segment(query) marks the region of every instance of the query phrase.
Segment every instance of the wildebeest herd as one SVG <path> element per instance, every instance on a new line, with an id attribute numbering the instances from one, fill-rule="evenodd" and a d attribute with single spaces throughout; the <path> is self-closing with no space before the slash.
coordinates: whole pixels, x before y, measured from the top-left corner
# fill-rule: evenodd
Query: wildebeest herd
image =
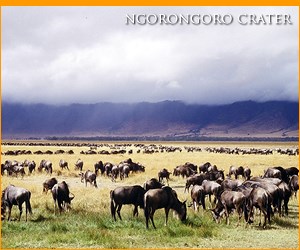
<path id="1" fill-rule="evenodd" d="M 159 171 L 156 176 L 146 181 L 143 185 L 121 186 L 110 191 L 110 210 L 112 218 L 116 221 L 116 213 L 121 220 L 121 209 L 123 205 L 130 204 L 134 205 L 133 216 L 138 215 L 138 207 L 143 209 L 147 229 L 150 221 L 155 229 L 154 214 L 156 210 L 164 208 L 165 212 L 165 223 L 167 225 L 169 210 L 174 210 L 183 222 L 187 217 L 187 207 L 193 207 L 196 212 L 201 205 L 204 211 L 207 207 L 207 196 L 211 206 L 212 218 L 218 222 L 225 217 L 228 224 L 231 212 L 236 212 L 240 221 L 243 216 L 246 224 L 254 223 L 255 207 L 260 213 L 260 225 L 265 228 L 267 224 L 276 213 L 280 216 L 288 216 L 288 207 L 289 201 L 293 194 L 296 194 L 299 188 L 298 179 L 298 168 L 294 167 L 284 168 L 280 166 L 267 168 L 261 176 L 252 176 L 250 167 L 230 166 L 228 172 L 208 162 L 198 165 L 187 162 L 171 170 L 164 168 Z M 84 164 L 83 160 L 79 159 L 74 163 L 74 168 L 78 172 L 81 182 L 97 187 L 97 175 L 109 177 L 113 183 L 119 178 L 123 180 L 129 177 L 130 173 L 145 173 L 145 167 L 129 158 L 117 164 L 99 161 L 94 164 L 94 170 L 88 170 L 82 173 Z M 22 204 L 25 203 L 26 209 L 26 222 L 28 212 L 32 213 L 32 209 L 30 204 L 31 192 L 21 187 L 9 185 L 2 192 L 2 204 L 1 209 L 3 217 L 8 207 L 8 220 L 10 220 L 12 206 L 17 205 L 20 211 L 19 220 L 22 214 Z M 43 192 L 51 191 L 55 206 L 54 213 L 58 207 L 60 213 L 70 208 L 75 195 L 70 190 L 65 180 L 59 182 L 53 177 L 42 183 Z M 1 174 L 11 176 L 25 176 L 27 167 L 29 176 L 35 171 L 36 162 L 27 160 L 23 162 L 7 160 L 1 165 Z M 170 175 L 174 178 L 185 178 L 184 192 L 190 192 L 191 203 L 187 205 L 187 201 L 180 201 L 174 188 L 169 186 Z M 263 154 L 270 154 L 270 151 L 257 151 L 253 150 L 243 151 L 237 149 L 229 151 L 225 148 L 214 148 L 206 151 L 216 153 L 239 154 L 252 154 L 256 153 Z M 37 172 L 44 172 L 50 175 L 53 174 L 52 162 L 48 160 L 42 160 L 37 168 Z M 144 149 L 144 153 L 160 150 L 173 152 L 183 150 L 177 147 L 164 148 L 151 146 Z M 69 163 L 61 159 L 58 164 L 61 169 L 69 171 Z M 185 151 L 192 152 L 199 149 L 195 147 L 186 147 Z M 276 152 L 281 153 L 286 151 L 281 150 Z M 261 218 L 262 214 L 264 218 L 263 223 Z"/>

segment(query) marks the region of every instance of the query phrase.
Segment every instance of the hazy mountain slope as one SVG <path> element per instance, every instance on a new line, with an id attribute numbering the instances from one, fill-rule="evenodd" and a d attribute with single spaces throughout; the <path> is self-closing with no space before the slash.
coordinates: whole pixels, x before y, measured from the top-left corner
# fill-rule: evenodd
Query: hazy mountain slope
<path id="1" fill-rule="evenodd" d="M 186 104 L 179 101 L 166 101 L 157 103 L 139 103 L 131 104 L 121 103 L 73 104 L 65 106 L 55 106 L 40 104 L 24 105 L 20 104 L 2 103 L 2 137 L 14 135 L 97 135 L 171 135 L 183 133 L 206 134 L 206 135 L 221 134 L 274 134 L 275 131 L 282 133 L 292 130 L 294 131 L 298 130 L 298 103 L 292 102 L 276 101 L 261 103 L 251 101 L 239 102 L 227 105 L 205 106 L 207 105 Z"/>

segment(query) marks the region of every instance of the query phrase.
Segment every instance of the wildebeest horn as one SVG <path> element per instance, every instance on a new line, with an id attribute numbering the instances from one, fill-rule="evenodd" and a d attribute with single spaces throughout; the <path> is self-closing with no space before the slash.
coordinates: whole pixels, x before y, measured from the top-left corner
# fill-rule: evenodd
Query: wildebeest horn
<path id="1" fill-rule="evenodd" d="M 70 193 L 71 196 L 70 196 L 70 199 L 73 199 L 76 196 L 73 193 Z M 72 197 L 71 197 L 72 196 Z"/>

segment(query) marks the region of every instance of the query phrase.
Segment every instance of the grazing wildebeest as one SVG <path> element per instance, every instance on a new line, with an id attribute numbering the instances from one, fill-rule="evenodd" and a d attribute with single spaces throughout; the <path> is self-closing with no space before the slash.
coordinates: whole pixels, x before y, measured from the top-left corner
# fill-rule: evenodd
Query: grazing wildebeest
<path id="1" fill-rule="evenodd" d="M 162 182 L 165 177 L 166 180 L 168 184 L 169 177 L 171 173 L 172 172 L 170 172 L 166 169 L 164 168 L 158 172 L 158 176 L 159 182 Z"/>
<path id="2" fill-rule="evenodd" d="M 146 228 L 148 228 L 149 221 L 149 217 L 150 219 L 154 228 L 156 228 L 153 219 L 154 214 L 157 209 L 159 209 L 164 208 L 166 217 L 165 221 L 165 225 L 167 225 L 168 217 L 169 210 L 172 209 L 176 211 L 179 216 L 180 220 L 183 221 L 186 219 L 186 212 L 187 214 L 186 205 L 186 201 L 182 202 L 178 199 L 176 192 L 171 188 L 167 186 L 160 189 L 152 189 L 147 191 L 144 196 L 144 210 L 146 221 Z"/>
<path id="3" fill-rule="evenodd" d="M 68 170 L 69 170 L 68 166 L 68 162 L 64 161 L 66 160 L 61 159 L 59 162 L 59 166 L 63 171 L 64 168 Z"/>
<path id="4" fill-rule="evenodd" d="M 229 215 L 232 210 L 235 209 L 238 214 L 238 225 L 239 223 L 241 218 L 246 204 L 246 198 L 244 194 L 240 192 L 228 190 L 225 190 L 220 196 L 220 197 L 216 206 L 214 209 L 211 209 L 213 216 L 213 218 L 217 221 L 215 222 L 220 222 L 221 215 L 224 213 L 226 218 L 226 223 L 229 224 Z"/>
<path id="5" fill-rule="evenodd" d="M 293 175 L 290 179 L 289 185 L 290 189 L 295 195 L 296 198 L 297 192 L 299 190 L 299 186 L 298 175 Z"/>
<path id="6" fill-rule="evenodd" d="M 96 174 L 93 172 L 89 170 L 88 169 L 85 173 L 81 172 L 79 175 L 81 176 L 81 181 L 82 183 L 84 179 L 85 183 L 85 184 L 87 188 L 87 182 L 89 182 L 91 186 L 92 184 L 97 188 L 96 178 Z"/>
<path id="7" fill-rule="evenodd" d="M 205 195 L 203 187 L 199 185 L 194 185 L 192 189 L 191 190 L 191 197 L 193 204 L 194 210 L 197 211 L 198 211 L 198 205 L 202 205 L 202 206 L 205 211 Z"/>
<path id="8" fill-rule="evenodd" d="M 101 160 L 97 162 L 94 164 L 95 172 L 95 174 L 98 175 L 98 171 L 100 170 L 102 176 L 104 174 L 105 170 L 104 166 L 102 161 Z"/>
<path id="9" fill-rule="evenodd" d="M 84 163 L 83 162 L 80 158 L 76 161 L 75 166 L 75 170 L 79 170 L 82 171 Z"/>
<path id="10" fill-rule="evenodd" d="M 7 206 L 9 210 L 8 213 L 8 220 L 10 220 L 12 207 L 13 205 L 17 205 L 19 208 L 20 213 L 19 214 L 19 222 L 22 214 L 22 205 L 25 201 L 26 209 L 26 215 L 25 219 L 27 222 L 27 215 L 28 211 L 31 215 L 32 211 L 30 202 L 31 192 L 21 187 L 16 187 L 13 185 L 9 185 L 9 186 L 5 188 L 2 192 L 2 206 L 3 206 L 2 210 L 5 211 Z"/>
<path id="11" fill-rule="evenodd" d="M 254 207 L 258 208 L 260 211 L 260 220 L 259 227 L 261 224 L 261 213 L 265 214 L 264 215 L 264 219 L 263 228 L 265 228 L 267 219 L 270 224 L 271 206 L 271 198 L 268 193 L 265 189 L 257 186 L 254 186 L 248 198 L 247 197 L 246 208 L 247 210 L 245 218 L 247 222 L 248 223 L 252 223 L 254 220 Z"/>
<path id="12" fill-rule="evenodd" d="M 118 187 L 113 190 L 110 191 L 111 205 L 111 214 L 115 221 L 116 221 L 116 214 L 115 216 L 116 210 L 121 221 L 122 219 L 120 213 L 123 204 L 132 204 L 134 205 L 133 216 L 138 216 L 138 205 L 140 208 L 144 208 L 144 203 L 143 198 L 146 191 L 142 187 L 138 185 L 133 185 L 135 186 L 130 186 Z"/>
<path id="13" fill-rule="evenodd" d="M 147 192 L 149 189 L 153 189 L 162 188 L 164 185 L 159 182 L 156 178 L 151 178 L 151 179 L 146 181 L 143 185 L 144 188 Z"/>
<path id="14" fill-rule="evenodd" d="M 38 171 L 41 172 L 43 168 L 44 168 L 46 172 L 52 174 L 52 165 L 51 161 L 47 160 L 44 160 L 44 159 L 40 162 L 40 166 L 38 167 Z"/>
<path id="15" fill-rule="evenodd" d="M 53 177 L 54 178 L 47 179 L 43 184 L 43 192 L 47 193 L 49 189 L 50 190 L 52 189 L 54 185 L 58 183 L 57 179 Z"/>
<path id="16" fill-rule="evenodd" d="M 69 209 L 70 208 L 71 200 L 73 200 L 75 196 L 72 193 L 72 197 L 68 195 L 70 195 L 69 187 L 65 181 L 60 182 L 62 183 L 56 184 L 54 185 L 51 191 L 52 191 L 52 195 L 54 202 L 54 213 L 56 213 L 56 202 L 59 208 L 59 212 L 61 213 L 64 208 L 67 209 Z"/>

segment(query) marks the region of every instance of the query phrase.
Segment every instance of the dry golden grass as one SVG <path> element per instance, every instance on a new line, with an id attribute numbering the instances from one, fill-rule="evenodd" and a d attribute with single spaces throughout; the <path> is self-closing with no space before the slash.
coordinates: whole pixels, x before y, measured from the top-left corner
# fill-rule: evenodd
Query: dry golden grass
<path id="1" fill-rule="evenodd" d="M 83 155 L 79 152 L 90 149 L 86 147 L 29 146 L 2 146 L 2 152 L 9 150 L 23 149 L 30 150 L 33 152 L 39 150 L 44 151 L 48 150 L 55 151 L 58 149 L 69 150 L 71 149 L 76 153 L 72 155 L 63 154 L 55 155 L 33 155 L 10 156 L 2 155 L 1 160 L 2 164 L 6 160 L 11 160 L 24 161 L 25 159 L 34 160 L 38 165 L 43 158 L 52 161 L 54 171 L 51 177 L 56 177 L 60 181 L 64 180 L 69 184 L 71 192 L 75 194 L 75 198 L 72 202 L 73 211 L 88 213 L 95 213 L 110 219 L 110 214 L 109 191 L 118 186 L 123 185 L 143 184 L 147 180 L 153 177 L 157 178 L 157 174 L 160 169 L 165 168 L 172 172 L 175 167 L 186 162 L 191 162 L 198 166 L 208 161 L 216 165 L 220 169 L 224 169 L 226 174 L 231 165 L 240 166 L 246 166 L 250 167 L 254 176 L 262 175 L 264 169 L 274 166 L 291 167 L 298 167 L 298 156 L 289 156 L 276 153 L 272 155 L 236 155 L 209 153 L 206 151 L 189 153 L 185 151 L 172 153 L 158 153 L 150 154 L 136 153 L 136 148 L 132 147 L 134 153 L 130 155 L 126 154 L 122 155 Z M 84 171 L 88 169 L 94 170 L 94 163 L 100 160 L 116 164 L 130 157 L 134 162 L 138 162 L 144 165 L 146 170 L 144 173 L 130 174 L 129 178 L 122 181 L 118 178 L 116 182 L 112 182 L 110 178 L 99 175 L 97 179 L 98 189 L 80 182 L 80 178 L 77 176 L 79 172 L 74 170 L 74 164 L 80 157 L 84 163 Z M 53 216 L 53 202 L 50 192 L 46 195 L 42 193 L 42 184 L 44 180 L 50 178 L 50 176 L 45 173 L 34 172 L 31 176 L 26 175 L 24 178 L 3 176 L 1 182 L 2 189 L 9 184 L 13 184 L 17 186 L 21 186 L 31 191 L 32 195 L 31 201 L 33 209 L 33 214 L 31 220 L 38 221 L 42 218 L 49 216 Z M 296 143 L 227 143 L 223 142 L 209 143 L 173 142 L 168 143 L 162 142 L 153 142 L 158 145 L 178 146 L 182 148 L 185 146 L 210 147 L 228 147 L 233 148 L 237 147 L 247 149 L 252 148 L 273 149 L 282 148 L 282 149 L 299 147 Z M 186 179 L 171 176 L 170 186 L 176 189 L 180 200 L 188 199 L 189 203 L 190 198 L 188 193 L 184 193 L 184 187 Z M 216 233 L 215 243 L 212 247 L 235 247 L 234 242 L 228 241 L 228 246 L 217 236 L 221 233 Z M 122 211 L 123 219 L 132 220 L 132 208 L 129 206 L 123 206 Z M 60 159 L 66 160 L 69 164 L 70 171 L 66 170 L 61 171 L 58 164 Z M 210 236 L 202 239 L 203 244 L 207 243 L 206 247 L 210 247 L 210 240 L 215 236 Z M 198 218 L 196 214 L 189 208 L 188 212 L 191 218 Z M 298 235 L 294 227 L 292 232 L 293 240 L 298 242 L 294 235 Z M 222 234 L 227 235 L 232 228 L 227 230 L 225 225 Z M 143 216 L 139 216 L 141 221 L 136 221 L 144 227 Z M 201 247 L 196 237 L 195 235 L 195 243 L 194 247 Z M 17 208 L 13 208 L 13 216 L 17 216 Z M 294 210 L 298 208 L 297 202 L 293 201 Z M 162 210 L 157 212 L 156 218 L 163 214 Z M 249 246 L 250 243 L 238 244 L 242 247 Z M 133 244 L 132 247 L 143 247 L 143 245 Z M 289 246 L 293 247 L 299 244 L 295 242 Z M 206 214 L 206 212 L 200 211 L 199 216 Z M 266 237 L 268 236 L 264 231 L 260 233 Z M 13 247 L 12 242 L 5 247 Z M 41 247 L 47 247 L 48 243 L 44 243 Z M 246 229 L 242 228 L 243 232 L 250 231 Z M 80 247 L 87 246 L 85 242 Z M 109 149 L 104 147 L 96 150 L 105 149 Z M 205 216 L 210 220 L 210 215 Z M 9 233 L 3 236 L 8 237 Z M 108 142 L 110 145 L 115 143 Z M 160 243 L 158 246 L 163 247 Z M 99 243 L 99 247 L 103 246 Z M 75 247 L 76 245 L 69 245 Z"/>

